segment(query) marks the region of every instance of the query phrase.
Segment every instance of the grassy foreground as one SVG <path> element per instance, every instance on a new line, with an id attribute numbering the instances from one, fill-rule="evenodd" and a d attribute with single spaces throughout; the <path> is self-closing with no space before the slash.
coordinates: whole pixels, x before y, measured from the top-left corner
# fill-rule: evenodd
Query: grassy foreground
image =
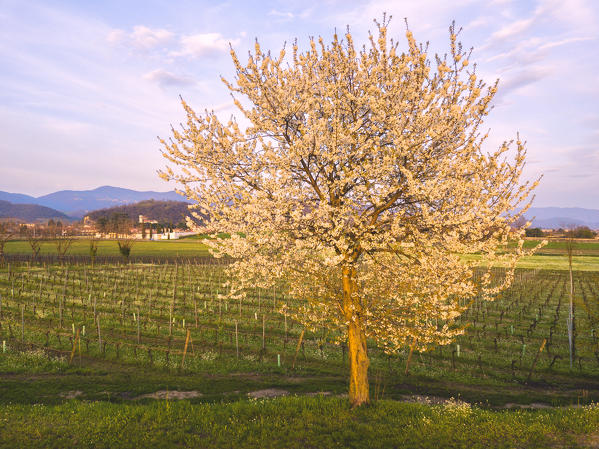
<path id="1" fill-rule="evenodd" d="M 295 448 L 362 447 L 367 448 L 410 447 L 427 448 L 507 448 L 594 447 L 599 441 L 599 409 L 596 405 L 579 408 L 525 411 L 490 411 L 455 402 L 437 406 L 389 401 L 379 401 L 373 405 L 356 410 L 349 409 L 346 399 L 315 397 L 288 397 L 275 399 L 214 404 L 191 404 L 187 402 L 160 401 L 147 404 L 114 404 L 106 402 L 87 403 L 74 401 L 55 406 L 38 406 L 8 405 L 0 406 L 0 448 L 25 448 L 91 447 L 100 448 L 176 447 Z"/>

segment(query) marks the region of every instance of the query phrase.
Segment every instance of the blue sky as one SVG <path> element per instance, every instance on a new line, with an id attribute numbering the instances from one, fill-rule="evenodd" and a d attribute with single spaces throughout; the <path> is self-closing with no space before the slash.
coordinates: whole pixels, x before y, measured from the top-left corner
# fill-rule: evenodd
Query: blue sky
<path id="1" fill-rule="evenodd" d="M 478 72 L 488 83 L 500 78 L 499 92 L 487 124 L 491 130 L 489 145 L 495 146 L 519 133 L 528 143 L 528 163 L 524 177 L 545 176 L 537 191 L 536 206 L 570 206 L 599 208 L 599 2 L 595 0 L 479 0 L 263 1 L 57 1 L 0 0 L 0 85 L 0 123 L 3 131 L 0 141 L 0 190 L 40 195 L 63 189 L 89 189 L 106 184 L 143 190 L 168 190 L 174 187 L 160 180 L 155 172 L 164 166 L 156 136 L 168 137 L 170 126 L 185 118 L 178 99 L 179 94 L 196 110 L 215 109 L 225 117 L 236 112 L 220 75 L 232 80 L 233 69 L 228 50 L 229 42 L 243 56 L 258 37 L 263 47 L 276 51 L 297 37 L 301 47 L 313 35 L 330 39 L 335 28 L 342 31 L 349 25 L 357 41 L 365 41 L 368 30 L 374 28 L 372 21 L 386 12 L 392 15 L 391 35 L 403 41 L 404 16 L 418 41 L 429 41 L 433 51 L 448 51 L 448 27 L 453 19 L 463 29 L 460 38 L 465 47 L 475 47 L 471 60 L 478 64 Z"/>

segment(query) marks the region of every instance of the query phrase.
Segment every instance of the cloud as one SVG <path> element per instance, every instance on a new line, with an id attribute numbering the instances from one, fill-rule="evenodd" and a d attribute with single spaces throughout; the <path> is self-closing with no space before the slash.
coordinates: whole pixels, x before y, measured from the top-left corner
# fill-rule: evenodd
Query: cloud
<path id="1" fill-rule="evenodd" d="M 233 39 L 229 40 L 224 38 L 221 33 L 201 33 L 199 34 L 188 35 L 180 37 L 180 50 L 178 51 L 171 52 L 171 56 L 181 57 L 185 57 L 185 56 L 194 58 L 205 57 L 213 57 L 229 51 L 229 44 L 236 45 L 239 41 L 239 39 Z"/>
<path id="2" fill-rule="evenodd" d="M 174 34 L 164 29 L 151 29 L 145 26 L 135 26 L 133 31 L 130 36 L 134 45 L 147 49 L 167 44 L 174 38 Z"/>
<path id="3" fill-rule="evenodd" d="M 576 37 L 572 38 L 569 38 L 561 40 L 560 41 L 550 42 L 539 47 L 539 50 L 543 50 L 565 45 L 572 43 L 591 40 L 595 39 L 597 38 L 587 37 Z"/>
<path id="4" fill-rule="evenodd" d="M 117 29 L 110 31 L 110 32 L 107 36 L 107 41 L 112 44 L 117 44 L 122 42 L 126 39 L 127 35 L 128 34 L 124 31 L 119 29 Z"/>
<path id="5" fill-rule="evenodd" d="M 484 26 L 487 26 L 492 19 L 490 17 L 486 16 L 481 16 L 472 20 L 462 28 L 464 28 L 464 30 L 470 30 Z"/>
<path id="6" fill-rule="evenodd" d="M 143 75 L 143 78 L 147 80 L 158 84 L 163 87 L 168 86 L 188 86 L 196 84 L 194 80 L 188 77 L 183 76 L 174 74 L 163 69 L 157 69 Z"/>
<path id="7" fill-rule="evenodd" d="M 520 67 L 523 64 L 528 65 L 541 59 L 542 59 L 542 53 L 539 46 L 542 41 L 538 38 L 534 37 L 529 39 L 523 39 L 514 47 L 508 51 L 496 54 L 486 59 L 486 62 L 490 62 L 503 59 L 507 59 L 509 61 L 516 61 Z"/>
<path id="8" fill-rule="evenodd" d="M 90 133 L 94 127 L 93 125 L 79 120 L 65 119 L 58 117 L 43 117 L 40 121 L 40 125 L 52 132 L 61 134 L 72 137 L 81 135 L 85 133 Z"/>
<path id="9" fill-rule="evenodd" d="M 174 40 L 175 34 L 165 29 L 152 29 L 143 25 L 138 25 L 133 27 L 133 31 L 129 34 L 123 30 L 117 29 L 113 30 L 108 34 L 107 39 L 111 44 L 125 44 L 140 49 L 147 50 L 159 47 L 164 47 L 171 43 Z"/>
<path id="10" fill-rule="evenodd" d="M 289 12 L 283 12 L 276 10 L 272 9 L 268 14 L 269 16 L 273 16 L 285 19 L 293 19 L 294 15 L 293 13 Z"/>
<path id="11" fill-rule="evenodd" d="M 515 21 L 501 28 L 490 36 L 490 41 L 495 43 L 496 42 L 508 40 L 518 36 L 529 29 L 533 25 L 535 18 L 531 16 L 531 18 Z"/>
<path id="12" fill-rule="evenodd" d="M 548 50 L 561 46 L 573 43 L 586 41 L 596 39 L 591 37 L 577 37 L 565 38 L 557 41 L 549 42 L 537 37 L 533 37 L 529 39 L 523 39 L 514 47 L 510 50 L 505 52 L 496 54 L 486 59 L 486 62 L 490 62 L 503 59 L 510 60 L 517 62 L 519 66 L 526 65 L 542 60 L 548 56 Z"/>
<path id="13" fill-rule="evenodd" d="M 596 32 L 597 28 L 597 13 L 595 0 L 539 0 L 539 5 L 538 9 L 539 13 L 544 14 L 551 17 L 553 23 L 559 24 L 568 28 L 580 31 L 592 32 Z"/>
<path id="14" fill-rule="evenodd" d="M 552 69 L 548 67 L 541 67 L 535 66 L 520 71 L 509 77 L 504 81 L 500 81 L 498 94 L 505 95 L 509 92 L 523 87 L 536 82 L 546 77 L 552 73 Z"/>

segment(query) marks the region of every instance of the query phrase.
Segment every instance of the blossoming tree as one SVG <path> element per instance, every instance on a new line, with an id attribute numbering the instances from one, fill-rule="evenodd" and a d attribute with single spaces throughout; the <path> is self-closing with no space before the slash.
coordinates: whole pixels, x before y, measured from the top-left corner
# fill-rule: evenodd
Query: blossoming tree
<path id="1" fill-rule="evenodd" d="M 388 21 L 382 21 L 367 46 L 357 50 L 349 30 L 342 39 L 335 35 L 330 44 L 312 38 L 308 50 L 301 52 L 296 43 L 288 55 L 284 49 L 276 56 L 262 50 L 258 42 L 244 65 L 232 49 L 231 54 L 237 72 L 234 82 L 226 82 L 247 125 L 242 126 L 234 117 L 225 123 L 209 110 L 198 116 L 186 102 L 187 122 L 167 140 L 161 138 L 164 156 L 172 163 L 161 174 L 165 179 L 178 181 L 187 197 L 194 200 L 197 213 L 207 216 L 201 231 L 228 233 L 231 237 L 208 240 L 216 255 L 230 255 L 231 295 L 242 295 L 251 287 L 284 283 L 300 306 L 286 311 L 307 326 L 332 328 L 347 341 L 350 363 L 349 397 L 353 407 L 369 401 L 367 340 L 376 343 L 391 353 L 407 346 L 421 350 L 449 342 L 463 330 L 454 321 L 475 298 L 489 299 L 509 285 L 515 262 L 522 253 L 522 231 L 509 226 L 519 215 L 512 212 L 517 205 L 524 205 L 535 184 L 518 181 L 526 158 L 522 141 L 506 142 L 489 155 L 480 149 L 487 135 L 479 131 L 498 85 L 486 86 L 477 76 L 459 42 L 453 25 L 450 29 L 450 54 L 429 59 L 426 46 L 417 43 L 408 29 L 406 51 L 400 52 L 398 44 L 387 36 Z M 488 271 L 481 275 L 459 255 L 479 252 L 490 266 L 503 257 L 511 268 L 499 282 Z"/>

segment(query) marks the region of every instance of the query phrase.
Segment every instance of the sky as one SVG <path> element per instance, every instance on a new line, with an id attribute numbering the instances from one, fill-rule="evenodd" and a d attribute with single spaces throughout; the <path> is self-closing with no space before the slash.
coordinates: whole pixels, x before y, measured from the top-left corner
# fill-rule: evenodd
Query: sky
<path id="1" fill-rule="evenodd" d="M 151 0 L 59 1 L 0 0 L 0 130 L 0 190 L 38 196 L 64 189 L 83 190 L 108 185 L 144 190 L 168 191 L 176 186 L 163 182 L 156 173 L 165 166 L 157 136 L 164 137 L 185 118 L 179 95 L 198 112 L 211 108 L 226 118 L 237 111 L 220 76 L 233 81 L 234 72 L 228 45 L 243 57 L 258 38 L 262 47 L 278 52 L 286 41 L 307 45 L 311 36 L 320 36 L 330 41 L 335 30 L 344 31 L 348 25 L 356 41 L 363 44 L 384 12 L 392 16 L 389 33 L 405 46 L 405 17 L 418 42 L 430 42 L 430 49 L 442 54 L 449 50 L 448 27 L 455 20 L 464 47 L 474 49 L 470 60 L 477 63 L 477 73 L 489 84 L 499 78 L 499 91 L 486 124 L 490 131 L 489 150 L 519 134 L 527 142 L 528 156 L 523 179 L 543 177 L 536 191 L 535 206 L 599 208 L 599 1 L 593 0 L 352 0 L 255 1 Z"/>

